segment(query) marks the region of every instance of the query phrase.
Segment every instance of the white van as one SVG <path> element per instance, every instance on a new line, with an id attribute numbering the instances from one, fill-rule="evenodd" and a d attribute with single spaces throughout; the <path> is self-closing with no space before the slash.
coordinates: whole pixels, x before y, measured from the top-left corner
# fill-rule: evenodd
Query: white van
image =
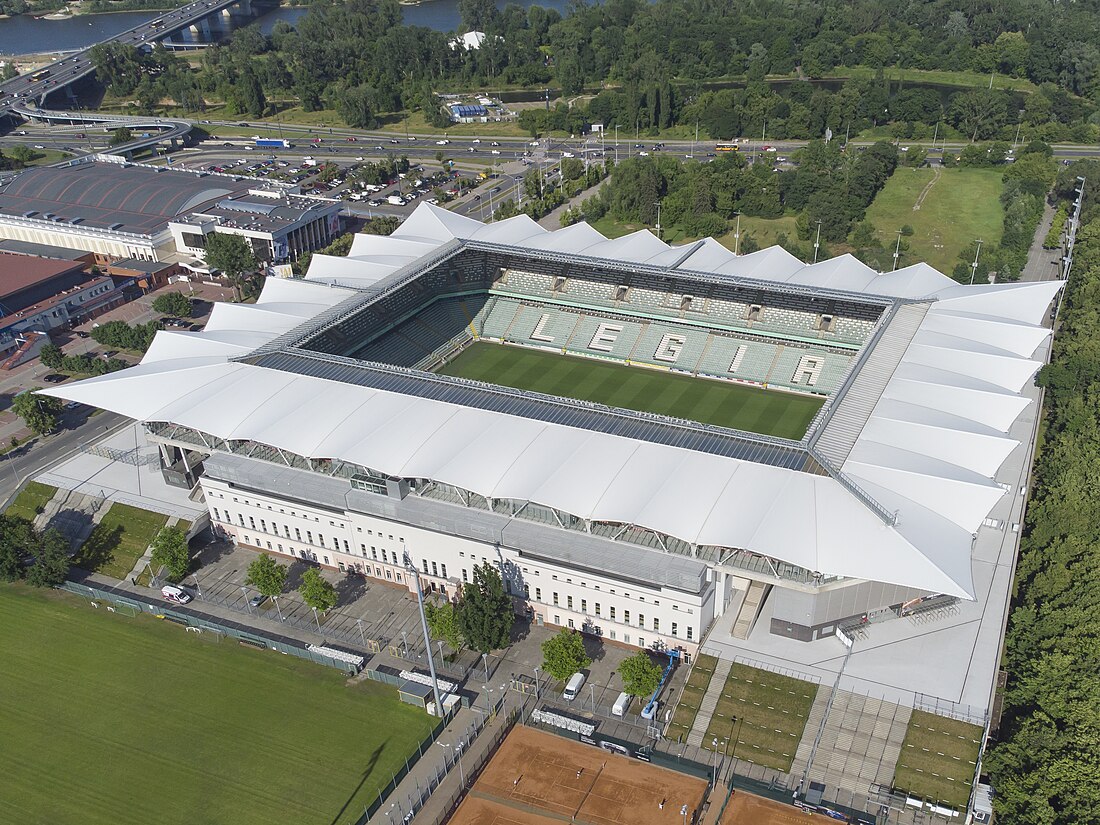
<path id="1" fill-rule="evenodd" d="M 166 585 L 161 589 L 162 597 L 168 601 L 180 604 L 186 604 L 192 600 L 191 595 L 181 588 L 174 585 Z"/>
<path id="2" fill-rule="evenodd" d="M 632 698 L 630 694 L 626 692 L 621 692 L 612 707 L 612 715 L 619 717 L 624 717 Z"/>
<path id="3" fill-rule="evenodd" d="M 566 701 L 573 701 L 577 696 L 585 680 L 585 675 L 580 672 L 576 672 L 570 678 L 563 692 L 563 699 Z"/>

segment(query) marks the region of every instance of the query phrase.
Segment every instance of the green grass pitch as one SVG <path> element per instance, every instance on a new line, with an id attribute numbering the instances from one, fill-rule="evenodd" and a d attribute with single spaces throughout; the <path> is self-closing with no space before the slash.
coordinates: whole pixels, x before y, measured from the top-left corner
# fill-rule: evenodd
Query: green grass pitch
<path id="1" fill-rule="evenodd" d="M 413 707 L 399 702 L 395 689 L 370 681 L 348 687 L 341 672 L 282 654 L 243 648 L 227 638 L 212 644 L 168 622 L 92 609 L 87 601 L 55 592 L 44 593 L 6 585 L 0 593 L 0 696 L 4 696 L 0 717 L 0 821 L 30 825 L 140 825 L 312 823 L 338 825 L 355 822 L 430 730 L 430 717 Z"/>
<path id="2" fill-rule="evenodd" d="M 442 374 L 483 381 L 515 388 L 599 403 L 611 406 L 678 417 L 705 423 L 785 438 L 800 439 L 824 401 L 818 398 L 642 368 L 479 341 L 437 371 Z"/>

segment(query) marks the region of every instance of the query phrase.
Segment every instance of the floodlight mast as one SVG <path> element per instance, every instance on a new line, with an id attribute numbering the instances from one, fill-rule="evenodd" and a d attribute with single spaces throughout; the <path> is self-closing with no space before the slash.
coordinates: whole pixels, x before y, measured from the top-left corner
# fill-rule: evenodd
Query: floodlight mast
<path id="1" fill-rule="evenodd" d="M 436 709 L 436 715 L 442 718 L 444 714 L 434 662 L 431 651 L 431 640 L 427 625 L 424 604 L 423 594 L 419 578 L 419 572 L 411 560 L 408 553 L 403 548 L 403 560 L 406 571 L 414 577 L 420 617 L 425 644 L 425 648 L 429 666 Z"/>

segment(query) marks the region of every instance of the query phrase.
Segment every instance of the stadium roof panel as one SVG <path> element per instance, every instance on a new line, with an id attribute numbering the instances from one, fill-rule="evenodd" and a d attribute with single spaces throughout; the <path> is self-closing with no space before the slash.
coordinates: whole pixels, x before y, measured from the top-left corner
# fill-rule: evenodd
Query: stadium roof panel
<path id="1" fill-rule="evenodd" d="M 1029 402 L 1019 392 L 1039 365 L 1029 357 L 1050 333 L 1038 326 L 1060 282 L 965 287 L 916 267 L 867 279 L 865 268 L 843 258 L 826 267 L 805 267 L 779 248 L 729 260 L 711 242 L 673 249 L 651 236 L 615 245 L 582 225 L 552 233 L 534 232 L 526 221 L 501 222 L 487 242 L 477 221 L 422 204 L 392 237 L 358 241 L 356 258 L 327 260 L 318 255 L 306 281 L 269 282 L 256 306 L 218 305 L 206 331 L 192 335 L 160 334 L 141 366 L 45 391 L 149 421 L 174 423 L 222 438 L 259 442 L 311 458 L 342 459 L 392 476 L 428 478 L 491 497 L 534 501 L 588 519 L 635 524 L 697 544 L 748 550 L 825 574 L 877 580 L 970 598 L 971 536 L 1003 490 L 991 478 L 1016 443 L 1006 433 Z M 688 255 L 675 273 L 681 278 L 737 279 L 766 292 L 778 284 L 762 275 L 780 273 L 781 282 L 818 281 L 796 288 L 806 294 L 833 294 L 890 307 L 846 382 L 801 444 L 471 382 L 297 349 L 298 344 L 468 247 L 514 255 L 568 254 L 574 264 L 662 272 L 638 260 Z M 630 261 L 589 257 L 589 248 L 615 249 L 640 248 Z M 317 259 L 338 267 L 349 289 L 326 286 Z M 410 261 L 397 269 L 388 264 L 399 256 Z M 257 349 L 242 359 L 239 351 L 258 342 Z"/>

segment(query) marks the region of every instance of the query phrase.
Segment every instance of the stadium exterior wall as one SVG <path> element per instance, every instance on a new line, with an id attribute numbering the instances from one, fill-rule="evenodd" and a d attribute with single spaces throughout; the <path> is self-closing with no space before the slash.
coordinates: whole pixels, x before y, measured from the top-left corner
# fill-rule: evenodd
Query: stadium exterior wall
<path id="1" fill-rule="evenodd" d="M 681 648 L 692 655 L 713 617 L 714 585 L 705 580 L 698 594 L 617 577 L 532 558 L 491 540 L 479 541 L 350 510 L 322 507 L 293 496 L 293 490 L 279 495 L 231 483 L 206 473 L 200 480 L 215 529 L 241 546 L 402 585 L 412 590 L 413 585 L 400 562 L 405 550 L 419 569 L 424 586 L 447 597 L 456 596 L 476 565 L 487 562 L 520 575 L 518 596 L 525 598 L 533 622 L 574 628 L 623 644 L 642 647 Z M 639 554 L 657 553 L 638 546 Z"/>
<path id="2" fill-rule="evenodd" d="M 0 216 L 0 238 L 88 251 L 98 255 L 111 258 L 161 261 L 174 254 L 175 250 L 171 235 L 167 230 L 155 235 L 140 235 L 48 221 L 9 216 Z"/>

